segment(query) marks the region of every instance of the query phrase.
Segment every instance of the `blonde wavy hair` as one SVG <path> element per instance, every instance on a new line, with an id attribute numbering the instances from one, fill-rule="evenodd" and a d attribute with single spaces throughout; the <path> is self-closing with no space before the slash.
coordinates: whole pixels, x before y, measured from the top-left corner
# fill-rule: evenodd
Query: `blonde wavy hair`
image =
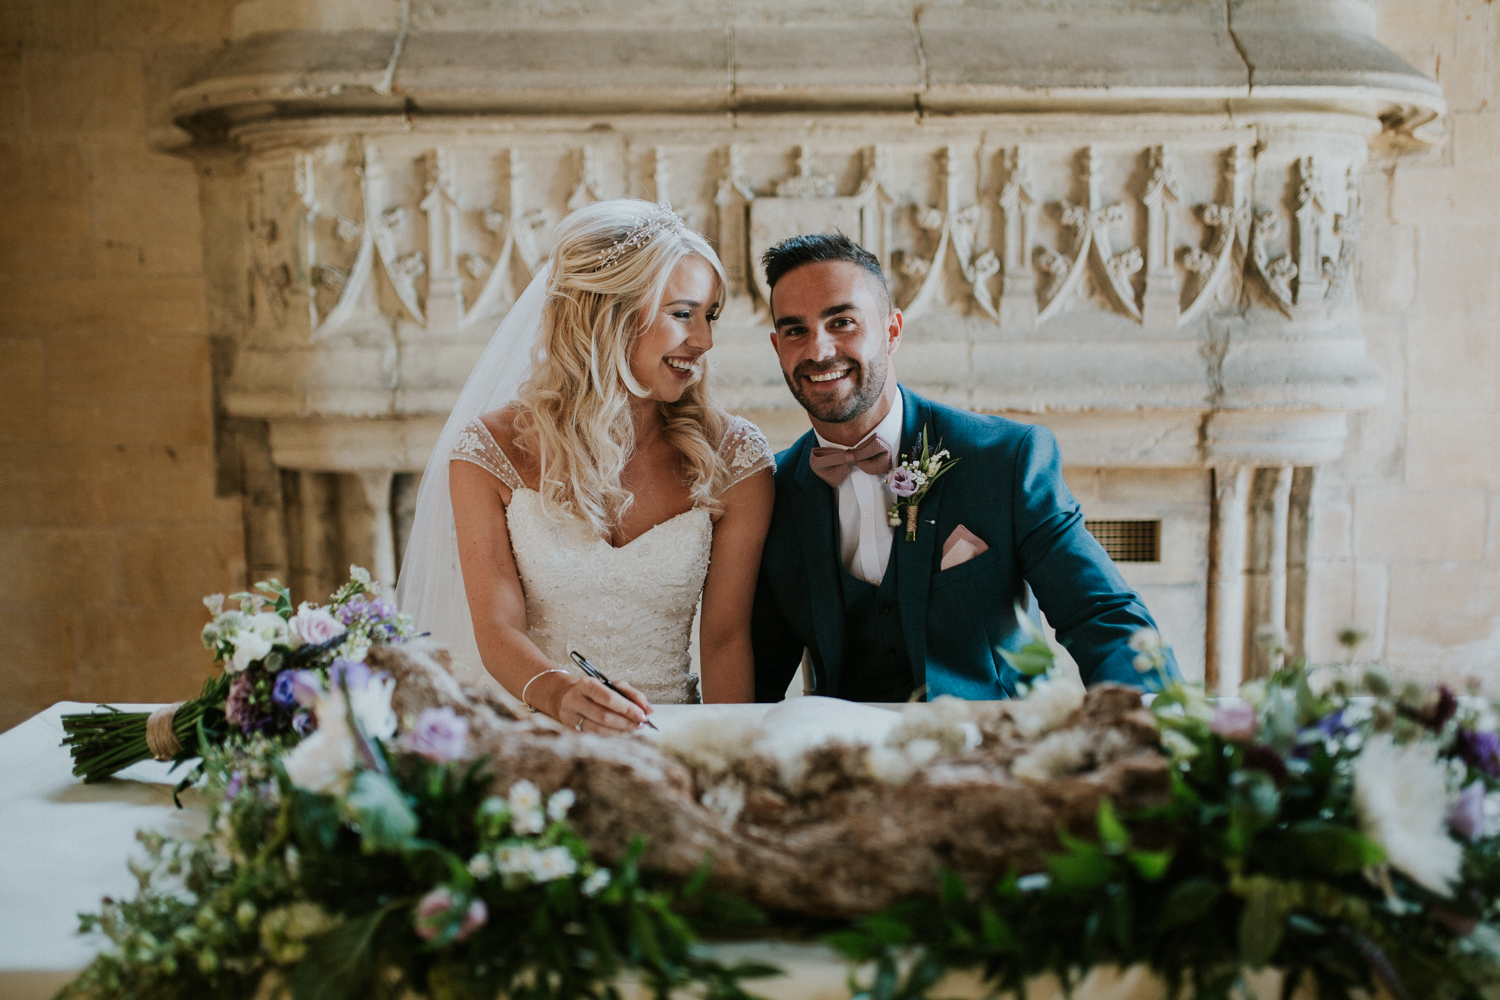
<path id="1" fill-rule="evenodd" d="M 601 537 L 607 537 L 633 503 L 635 496 L 621 485 L 623 470 L 636 445 L 630 406 L 631 396 L 644 399 L 650 393 L 633 375 L 629 366 L 636 343 L 654 320 L 673 270 L 684 257 L 698 256 L 714 267 L 722 294 L 728 287 L 724 268 L 706 238 L 686 228 L 667 208 L 640 200 L 620 199 L 595 203 L 570 214 L 558 225 L 550 260 L 551 274 L 532 374 L 520 390 L 514 424 L 516 445 L 537 460 L 543 507 L 580 517 Z M 726 429 L 725 414 L 709 396 L 706 357 L 678 402 L 658 402 L 665 438 L 681 455 L 693 504 L 718 512 L 717 496 L 728 482 L 729 471 L 717 451 Z"/>

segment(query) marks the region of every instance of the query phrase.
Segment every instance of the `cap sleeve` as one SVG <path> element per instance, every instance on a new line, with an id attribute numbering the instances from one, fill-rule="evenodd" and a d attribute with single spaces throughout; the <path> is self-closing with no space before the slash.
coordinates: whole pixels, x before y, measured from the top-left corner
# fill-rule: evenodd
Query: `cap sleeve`
<path id="1" fill-rule="evenodd" d="M 497 478 L 507 487 L 512 490 L 523 488 L 524 482 L 509 459 L 482 420 L 475 418 L 463 428 L 449 454 L 449 461 L 465 461 L 481 467 Z"/>
<path id="2" fill-rule="evenodd" d="M 728 418 L 726 432 L 719 448 L 719 453 L 729 470 L 730 476 L 726 489 L 763 470 L 775 468 L 774 454 L 765 436 L 755 424 L 740 416 L 732 415 Z"/>

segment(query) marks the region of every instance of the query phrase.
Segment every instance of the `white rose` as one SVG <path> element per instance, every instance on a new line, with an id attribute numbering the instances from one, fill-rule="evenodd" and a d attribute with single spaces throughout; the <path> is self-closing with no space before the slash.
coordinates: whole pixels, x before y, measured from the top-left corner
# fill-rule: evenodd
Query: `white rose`
<path id="1" fill-rule="evenodd" d="M 326 609 L 304 602 L 300 607 L 298 612 L 288 623 L 290 635 L 296 645 L 309 644 L 314 645 L 329 641 L 345 631 L 344 625 Z"/>
<path id="2" fill-rule="evenodd" d="M 282 757 L 282 764 L 290 780 L 299 787 L 309 791 L 323 793 L 344 790 L 355 768 L 357 759 L 354 736 L 349 727 L 344 699 L 341 692 L 335 691 L 319 698 L 315 707 L 320 728 Z"/>
<path id="3" fill-rule="evenodd" d="M 1390 864 L 1426 888 L 1444 897 L 1451 895 L 1452 884 L 1459 880 L 1463 848 L 1448 835 L 1447 818 L 1449 807 L 1443 766 L 1436 761 L 1433 746 L 1426 744 L 1397 745 L 1387 734 L 1372 736 L 1354 765 L 1355 803 L 1362 831 L 1384 849 Z"/>
<path id="4" fill-rule="evenodd" d="M 268 655 L 272 649 L 272 642 L 254 631 L 245 630 L 238 633 L 230 639 L 235 648 L 229 667 L 232 673 L 245 670 L 251 663 Z"/>

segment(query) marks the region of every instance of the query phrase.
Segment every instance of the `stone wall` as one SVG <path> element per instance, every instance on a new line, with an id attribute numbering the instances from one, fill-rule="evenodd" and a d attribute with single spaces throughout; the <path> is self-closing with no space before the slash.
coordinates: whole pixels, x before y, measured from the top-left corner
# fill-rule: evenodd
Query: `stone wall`
<path id="1" fill-rule="evenodd" d="M 0 8 L 0 411 L 0 730 L 61 699 L 175 700 L 195 693 L 208 665 L 196 637 L 203 621 L 201 594 L 240 586 L 244 578 L 239 500 L 216 498 L 210 373 L 197 180 L 189 163 L 151 148 L 170 133 L 155 109 L 189 69 L 228 33 L 231 4 L 220 0 L 6 0 Z"/>
<path id="2" fill-rule="evenodd" d="M 246 576 L 240 500 L 216 485 L 208 300 L 222 283 L 205 280 L 198 179 L 184 160 L 154 151 L 177 140 L 161 109 L 177 84 L 231 33 L 232 0 L 5 0 L 0 6 L 0 190 L 7 213 L 0 231 L 0 702 L 0 730 L 60 699 L 160 700 L 190 695 L 208 667 L 195 637 L 202 620 L 201 594 L 241 586 Z M 1451 110 L 1428 152 L 1373 155 L 1364 184 L 1363 297 L 1371 355 L 1385 378 L 1386 404 L 1352 418 L 1345 456 L 1317 471 L 1309 569 L 1308 645 L 1316 659 L 1338 658 L 1333 634 L 1351 621 L 1371 630 L 1359 656 L 1424 676 L 1478 674 L 1494 681 L 1500 652 L 1500 345 L 1500 111 L 1487 105 L 1500 80 L 1500 13 L 1483 0 L 1380 0 L 1381 41 L 1443 84 Z M 1134 488 L 1130 478 L 1078 469 L 1074 485 L 1090 514 L 1102 517 Z M 1186 508 L 1206 508 L 1192 483 L 1184 482 Z M 1160 579 L 1139 582 L 1164 589 L 1180 584 L 1168 566 Z M 242 21 L 265 4 L 240 4 Z"/>
<path id="3" fill-rule="evenodd" d="M 1365 263 L 1361 281 L 1370 354 L 1386 381 L 1386 405 L 1350 419 L 1350 437 L 1342 460 L 1318 472 L 1310 564 L 1309 652 L 1316 658 L 1338 659 L 1335 632 L 1346 623 L 1357 623 L 1371 633 L 1357 653 L 1409 674 L 1455 679 L 1477 674 L 1493 689 L 1500 684 L 1500 104 L 1500 10 L 1481 0 L 1383 0 L 1378 4 L 1380 41 L 1442 84 L 1449 106 L 1438 145 L 1426 152 L 1393 159 L 1373 156 L 1365 178 Z"/>

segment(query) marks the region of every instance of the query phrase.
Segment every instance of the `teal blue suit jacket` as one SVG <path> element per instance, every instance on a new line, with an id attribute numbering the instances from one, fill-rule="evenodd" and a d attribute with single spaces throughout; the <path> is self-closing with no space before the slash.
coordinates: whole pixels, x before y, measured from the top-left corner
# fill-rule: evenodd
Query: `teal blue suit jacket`
<path id="1" fill-rule="evenodd" d="M 932 442 L 948 449 L 957 464 L 934 484 L 920 504 L 916 539 L 908 542 L 897 528 L 892 557 L 897 576 L 899 613 L 915 688 L 925 684 L 928 699 L 944 693 L 974 700 L 1014 697 L 1021 677 L 1000 657 L 1000 649 L 1017 650 L 1026 642 L 1013 609 L 1018 600 L 1027 605 L 1027 585 L 1088 685 L 1109 681 L 1146 686 L 1127 643 L 1136 630 L 1157 627 L 1146 608 L 1084 525 L 1082 511 L 1063 481 L 1060 454 L 1053 434 L 1045 428 L 935 404 L 902 387 L 905 415 L 899 452 L 912 453 L 925 426 Z M 862 665 L 846 662 L 835 491 L 811 473 L 809 458 L 817 440 L 811 430 L 777 458 L 775 508 L 763 553 L 752 623 L 758 701 L 780 700 L 806 649 L 810 652 L 818 694 L 839 696 L 842 680 Z M 960 523 L 986 542 L 988 550 L 965 563 L 940 571 L 942 544 Z"/>

